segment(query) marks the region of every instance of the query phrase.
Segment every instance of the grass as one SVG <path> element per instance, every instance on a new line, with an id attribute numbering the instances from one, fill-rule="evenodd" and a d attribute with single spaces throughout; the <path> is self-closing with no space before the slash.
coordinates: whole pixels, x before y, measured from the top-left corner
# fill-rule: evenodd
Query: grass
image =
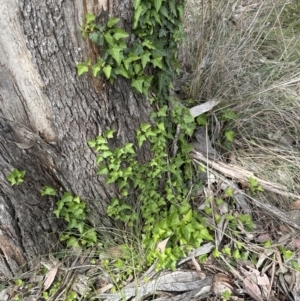
<path id="1" fill-rule="evenodd" d="M 235 132 L 235 139 L 232 145 L 231 153 L 241 166 L 254 172 L 257 176 L 270 181 L 288 186 L 289 191 L 300 194 L 300 182 L 298 177 L 300 170 L 299 135 L 300 127 L 299 106 L 300 68 L 299 70 L 300 39 L 299 1 L 207 1 L 189 0 L 186 7 L 184 29 L 187 38 L 180 51 L 180 58 L 184 72 L 188 72 L 190 81 L 188 85 L 187 94 L 199 103 L 212 99 L 220 100 L 220 106 L 210 114 L 211 121 L 209 130 L 212 134 L 217 126 L 215 116 L 222 126 L 218 140 L 221 141 L 225 130 L 229 128 Z M 238 117 L 229 123 L 225 124 L 220 120 L 225 109 L 229 109 L 237 113 Z M 290 199 L 268 196 L 268 200 L 275 202 L 281 207 L 287 209 L 290 203 Z"/>

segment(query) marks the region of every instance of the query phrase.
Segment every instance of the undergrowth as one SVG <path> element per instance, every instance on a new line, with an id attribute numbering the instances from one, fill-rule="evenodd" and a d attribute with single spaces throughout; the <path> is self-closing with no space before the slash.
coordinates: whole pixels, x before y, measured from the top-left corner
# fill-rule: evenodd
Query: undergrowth
<path id="1" fill-rule="evenodd" d="M 272 240 L 268 239 L 259 245 L 251 243 L 256 225 L 250 214 L 240 213 L 234 197 L 235 192 L 232 188 L 218 189 L 218 195 L 212 195 L 210 190 L 204 197 L 202 177 L 206 167 L 195 165 L 189 155 L 192 149 L 190 143 L 197 126 L 205 126 L 210 140 L 222 156 L 228 160 L 232 160 L 272 182 L 289 184 L 289 189 L 294 192 L 300 191 L 297 176 L 299 172 L 299 112 L 299 39 L 295 38 L 300 31 L 298 2 L 273 4 L 269 1 L 258 2 L 251 5 L 243 5 L 238 1 L 210 1 L 206 3 L 193 0 L 186 1 L 185 16 L 183 26 L 184 1 L 134 0 L 134 16 L 132 29 L 135 39 L 131 42 L 129 34 L 118 26 L 120 19 L 113 17 L 104 24 L 98 24 L 96 16 L 88 13 L 81 29 L 83 37 L 91 40 L 101 49 L 101 56 L 96 63 L 88 60 L 77 65 L 78 76 L 91 71 L 94 77 L 104 78 L 113 84 L 118 75 L 128 79 L 137 93 L 144 94 L 155 108 L 151 114 L 149 123 L 141 124 L 136 133 L 136 142 L 112 149 L 110 140 L 115 138 L 113 128 L 88 141 L 88 145 L 95 151 L 99 177 L 104 177 L 107 185 L 114 184 L 118 190 L 118 197 L 112 199 L 107 209 L 108 216 L 122 224 L 123 230 L 112 228 L 111 233 L 123 232 L 117 239 L 105 239 L 105 231 L 88 226 L 88 209 L 84 200 L 67 192 L 61 194 L 46 185 L 40 193 L 57 198 L 54 214 L 65 221 L 67 230 L 60 235 L 60 240 L 66 243 L 67 247 L 82 250 L 93 250 L 89 264 L 102 266 L 113 284 L 111 292 L 120 290 L 131 275 L 136 279 L 153 263 L 157 269 L 175 269 L 179 259 L 206 242 L 214 242 L 215 248 L 211 254 L 215 259 L 222 258 L 233 267 L 241 260 L 257 263 L 260 252 L 272 248 Z M 212 112 L 195 119 L 189 114 L 189 107 L 213 99 L 220 101 L 219 106 Z M 276 247 L 287 265 L 298 270 L 297 262 L 293 260 L 294 252 L 284 247 Z M 136 156 L 145 142 L 151 150 L 151 160 L 139 163 Z M 249 178 L 248 193 L 265 197 L 263 190 L 255 179 Z M 7 178 L 13 185 L 23 183 L 25 172 L 15 169 Z M 44 295 L 44 299 L 50 298 L 60 286 L 59 278 Z M 276 199 L 282 207 L 288 207 L 290 199 Z M 65 300 L 77 300 L 77 296 L 71 292 Z M 199 257 L 199 262 L 206 262 L 208 254 Z M 223 299 L 230 298 L 230 294 L 225 294 Z M 196 194 L 200 189 L 203 195 Z M 220 225 L 227 225 L 220 230 Z M 17 285 L 24 285 L 19 280 Z"/>

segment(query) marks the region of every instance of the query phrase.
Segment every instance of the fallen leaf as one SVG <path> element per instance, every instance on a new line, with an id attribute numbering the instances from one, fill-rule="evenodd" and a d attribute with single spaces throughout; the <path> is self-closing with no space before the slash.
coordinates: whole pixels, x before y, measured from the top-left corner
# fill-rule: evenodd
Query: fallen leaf
<path id="1" fill-rule="evenodd" d="M 299 209 L 300 207 L 300 199 L 297 200 L 293 203 L 291 205 L 291 209 Z"/>
<path id="2" fill-rule="evenodd" d="M 211 100 L 202 104 L 195 106 L 190 109 L 190 114 L 194 117 L 196 117 L 204 113 L 209 111 L 219 103 L 220 102 L 215 100 Z"/>
<path id="3" fill-rule="evenodd" d="M 248 278 L 245 278 L 243 281 L 245 291 L 255 300 L 258 301 L 263 301 L 261 294 L 261 292 L 258 286 L 253 281 Z"/>
<path id="4" fill-rule="evenodd" d="M 43 287 L 44 285 L 44 290 L 45 290 L 49 289 L 54 280 L 58 270 L 58 267 L 57 266 L 53 268 L 46 274 L 44 283 Z"/>
<path id="5" fill-rule="evenodd" d="M 160 251 L 162 253 L 164 252 L 168 241 L 170 237 L 169 237 L 165 239 L 164 240 L 159 242 L 156 247 L 156 250 Z"/>

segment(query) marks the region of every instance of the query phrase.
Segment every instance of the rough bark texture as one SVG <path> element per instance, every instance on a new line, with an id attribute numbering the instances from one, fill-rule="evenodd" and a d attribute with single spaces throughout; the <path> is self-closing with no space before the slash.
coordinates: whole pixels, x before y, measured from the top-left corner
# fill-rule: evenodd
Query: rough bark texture
<path id="1" fill-rule="evenodd" d="M 104 81 L 94 79 L 88 75 L 81 77 L 76 76 L 76 64 L 90 56 L 95 60 L 101 50 L 95 49 L 89 42 L 82 39 L 79 27 L 84 20 L 84 14 L 88 11 L 97 15 L 104 9 L 109 11 L 110 16 L 119 16 L 122 20 L 122 26 L 129 30 L 132 13 L 132 0 L 45 0 L 1 0 L 0 5 L 0 184 L 0 274 L 8 275 L 37 255 L 46 253 L 58 246 L 57 237 L 62 225 L 53 215 L 54 199 L 40 196 L 40 190 L 44 184 L 72 192 L 87 201 L 91 209 L 90 220 L 94 226 L 108 225 L 110 221 L 105 216 L 105 208 L 111 197 L 115 194 L 114 187 L 104 185 L 103 179 L 96 176 L 96 169 L 93 152 L 87 147 L 86 141 L 107 129 L 115 129 L 118 133 L 115 143 L 120 145 L 128 141 L 134 142 L 135 131 L 141 122 L 148 122 L 149 106 L 146 99 L 133 93 L 128 82 L 119 78 L 112 87 Z M 26 170 L 25 182 L 20 185 L 12 187 L 5 178 L 15 167 L 21 170 Z M 147 156 L 146 152 L 139 157 Z"/>

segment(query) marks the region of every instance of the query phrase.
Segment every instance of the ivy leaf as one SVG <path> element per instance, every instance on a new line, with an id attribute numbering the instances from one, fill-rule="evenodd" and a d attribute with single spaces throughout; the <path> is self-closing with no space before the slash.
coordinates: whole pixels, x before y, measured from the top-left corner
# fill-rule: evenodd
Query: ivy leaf
<path id="1" fill-rule="evenodd" d="M 136 89 L 136 90 L 142 94 L 143 92 L 143 84 L 144 80 L 139 78 L 135 79 L 136 78 L 133 78 L 131 84 L 132 87 Z"/>
<path id="2" fill-rule="evenodd" d="M 157 67 L 161 69 L 163 68 L 162 59 L 162 57 L 157 57 L 151 60 L 151 61 L 154 67 Z"/>
<path id="3" fill-rule="evenodd" d="M 86 21 L 86 23 L 89 24 L 94 21 L 95 21 L 95 15 L 88 13 L 85 15 Z"/>
<path id="4" fill-rule="evenodd" d="M 127 71 L 121 63 L 120 67 L 119 65 L 118 68 L 115 69 L 115 74 L 120 75 L 128 79 L 130 78 L 128 73 Z"/>
<path id="5" fill-rule="evenodd" d="M 108 44 L 114 47 L 116 44 L 116 42 L 112 35 L 108 32 L 107 31 L 104 35 L 104 37 Z"/>
<path id="6" fill-rule="evenodd" d="M 50 195 L 51 196 L 55 196 L 57 195 L 57 191 L 53 188 L 49 186 L 44 186 L 42 190 L 40 192 L 42 196 Z"/>
<path id="7" fill-rule="evenodd" d="M 150 40 L 146 39 L 145 40 L 142 44 L 144 46 L 148 48 L 149 49 L 155 49 L 155 46 L 154 45 Z"/>
<path id="8" fill-rule="evenodd" d="M 142 62 L 142 66 L 144 70 L 148 62 L 150 62 L 150 58 L 151 54 L 148 50 L 144 52 L 141 58 Z"/>
<path id="9" fill-rule="evenodd" d="M 102 35 L 99 34 L 99 32 L 91 32 L 89 35 L 89 39 L 97 45 L 103 45 L 103 40 Z"/>
<path id="10" fill-rule="evenodd" d="M 175 17 L 177 17 L 177 11 L 176 10 L 174 1 L 169 1 L 169 6 L 170 10 Z"/>
<path id="11" fill-rule="evenodd" d="M 133 66 L 135 74 L 139 74 L 139 73 L 142 69 L 142 68 L 141 64 L 140 64 L 136 62 L 133 64 Z"/>
<path id="12" fill-rule="evenodd" d="M 134 0 L 134 1 L 133 5 L 135 10 L 140 6 L 141 0 Z"/>
<path id="13" fill-rule="evenodd" d="M 85 64 L 87 63 L 80 63 L 76 65 L 77 69 L 77 73 L 79 76 L 87 72 L 89 71 L 87 70 L 89 70 L 87 65 Z"/>
<path id="14" fill-rule="evenodd" d="M 115 60 L 116 61 L 118 65 L 120 65 L 122 60 L 123 56 L 121 52 L 122 49 L 119 47 L 111 47 L 108 51 Z"/>
<path id="15" fill-rule="evenodd" d="M 148 139 L 144 136 L 146 135 L 139 135 L 137 138 L 138 142 L 138 146 L 141 147 L 144 141 Z"/>
<path id="16" fill-rule="evenodd" d="M 140 127 L 142 131 L 142 132 L 146 133 L 147 132 L 150 127 L 151 129 L 151 125 L 150 124 L 142 123 Z"/>
<path id="17" fill-rule="evenodd" d="M 105 136 L 105 137 L 109 139 L 113 138 L 113 133 L 114 135 L 115 130 L 107 130 L 107 132 L 106 130 L 104 134 Z"/>
<path id="18" fill-rule="evenodd" d="M 97 77 L 98 73 L 100 72 L 101 68 L 98 64 L 96 64 L 92 66 L 92 72 L 94 77 Z"/>
<path id="19" fill-rule="evenodd" d="M 226 131 L 225 134 L 226 139 L 230 142 L 233 142 L 234 137 L 235 133 L 231 130 L 230 131 Z"/>
<path id="20" fill-rule="evenodd" d="M 133 29 L 136 29 L 137 25 L 141 15 L 144 10 L 143 9 L 143 5 L 139 5 L 137 8 L 136 10 L 135 8 L 134 18 Z"/>
<path id="21" fill-rule="evenodd" d="M 160 10 L 162 4 L 162 0 L 154 0 L 154 5 L 157 12 Z"/>
<path id="22" fill-rule="evenodd" d="M 100 166 L 97 172 L 98 175 L 107 175 L 108 174 L 108 170 L 106 166 L 104 165 L 102 166 Z"/>
<path id="23" fill-rule="evenodd" d="M 132 45 L 132 54 L 138 56 L 140 56 L 144 51 L 143 52 L 143 47 L 141 43 L 138 41 L 134 41 Z"/>
<path id="24" fill-rule="evenodd" d="M 110 18 L 107 23 L 107 27 L 110 28 L 111 28 L 119 22 L 121 20 L 119 18 L 113 17 L 114 18 Z"/>
<path id="25" fill-rule="evenodd" d="M 119 39 L 123 38 L 123 39 L 128 37 L 129 35 L 129 34 L 120 28 L 116 28 L 114 31 L 113 37 L 118 41 Z"/>
<path id="26" fill-rule="evenodd" d="M 106 139 L 102 136 L 98 136 L 96 139 L 96 143 L 99 145 L 108 143 L 107 142 Z"/>
<path id="27" fill-rule="evenodd" d="M 104 72 L 107 78 L 108 79 L 109 79 L 111 75 L 112 67 L 109 65 L 108 65 L 103 68 L 103 72 Z"/>

